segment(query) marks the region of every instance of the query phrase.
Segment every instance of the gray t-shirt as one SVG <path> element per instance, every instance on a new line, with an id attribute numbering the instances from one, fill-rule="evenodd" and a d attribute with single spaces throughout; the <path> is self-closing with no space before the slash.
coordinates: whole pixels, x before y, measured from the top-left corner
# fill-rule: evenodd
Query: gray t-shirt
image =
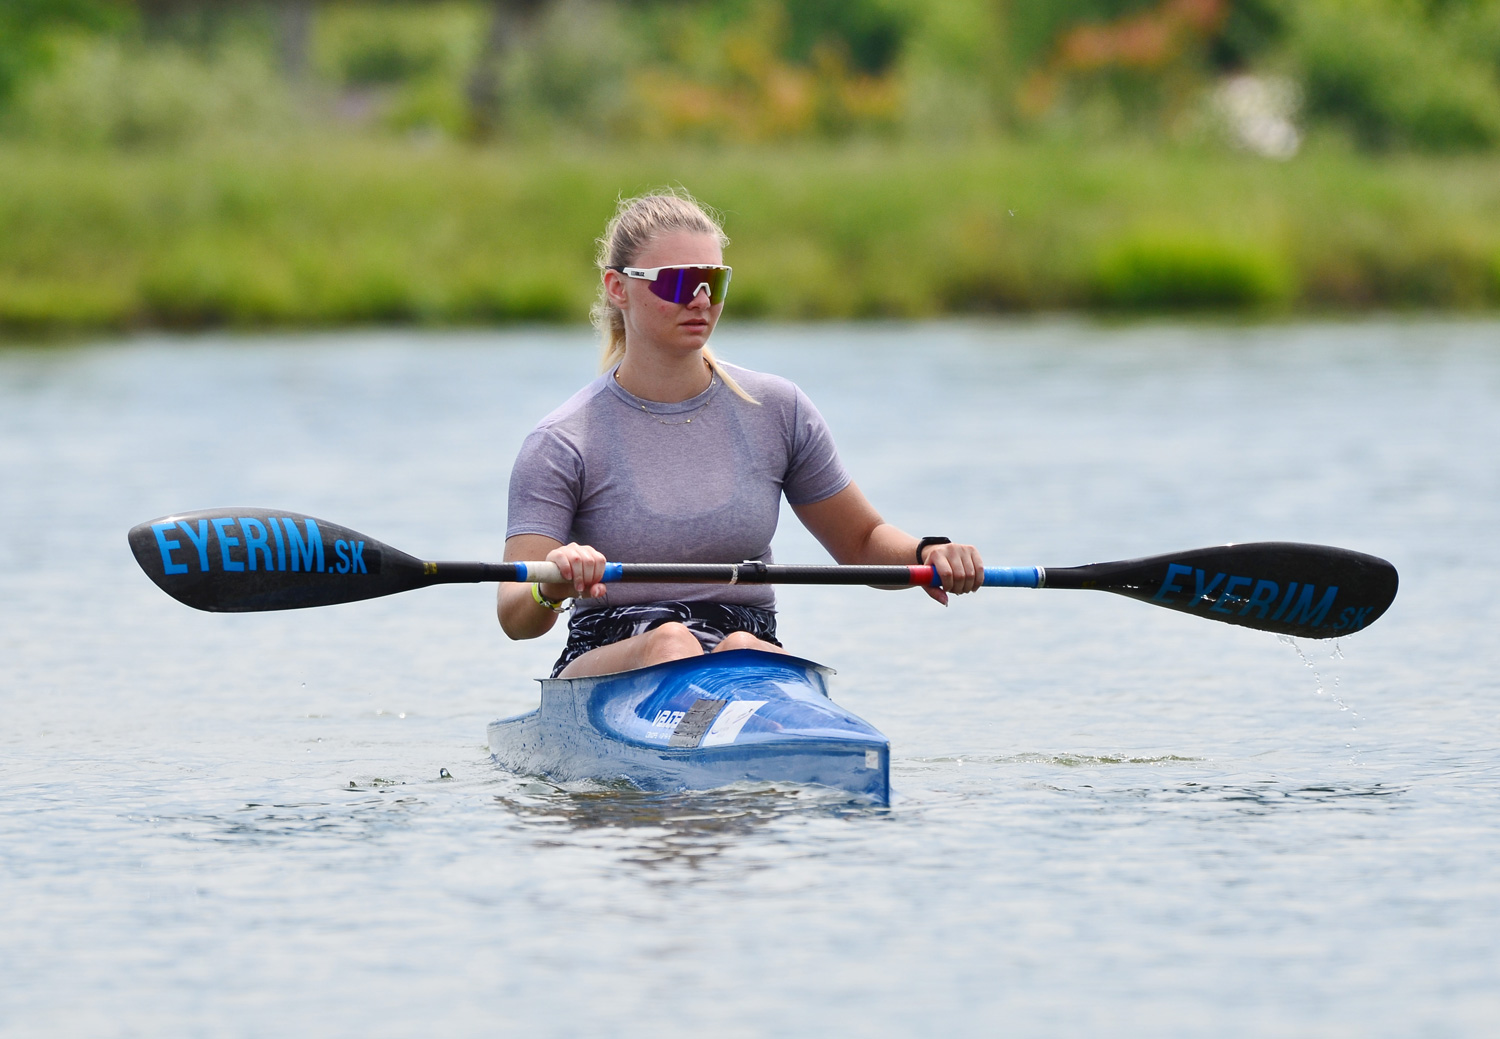
<path id="1" fill-rule="evenodd" d="M 830 498 L 850 483 L 823 418 L 803 392 L 786 379 L 725 364 L 735 381 L 760 403 L 745 402 L 718 379 L 701 395 L 678 403 L 651 402 L 629 394 L 615 381 L 613 369 L 592 382 L 540 422 L 524 441 L 511 475 L 507 535 L 534 534 L 591 545 L 613 562 L 772 562 L 771 541 L 777 526 L 781 494 L 794 506 Z M 702 600 L 774 608 L 774 593 L 769 585 L 617 584 L 610 584 L 605 598 L 578 601 L 578 611 L 664 600 Z"/>

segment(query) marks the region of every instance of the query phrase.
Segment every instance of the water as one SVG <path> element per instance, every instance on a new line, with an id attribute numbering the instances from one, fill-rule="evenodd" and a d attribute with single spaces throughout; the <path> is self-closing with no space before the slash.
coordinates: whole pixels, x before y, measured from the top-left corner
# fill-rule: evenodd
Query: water
<path id="1" fill-rule="evenodd" d="M 1500 552 L 1500 324 L 1378 321 L 1251 328 L 1073 323 L 724 329 L 718 346 L 730 359 L 794 377 L 821 406 L 858 481 L 888 518 L 911 531 L 974 539 L 994 565 L 1067 565 L 1237 540 L 1304 539 L 1385 555 L 1403 574 L 1397 603 L 1375 627 L 1339 643 L 1296 643 L 1090 592 L 990 590 L 941 609 L 918 594 L 811 588 L 782 590 L 782 636 L 792 648 L 838 668 L 834 695 L 891 737 L 896 798 L 890 811 L 851 808 L 807 790 L 748 789 L 679 797 L 552 788 L 495 770 L 483 746 L 486 722 L 530 707 L 558 640 L 507 644 L 492 619 L 492 589 L 451 587 L 317 611 L 241 616 L 198 615 L 163 596 L 134 568 L 123 538 L 130 524 L 174 510 L 238 504 L 284 507 L 338 521 L 427 558 L 499 558 L 508 468 L 525 429 L 591 375 L 592 349 L 584 332 L 156 339 L 0 353 L 0 1031 L 38 1035 L 854 1035 L 1454 1036 L 1486 1035 L 1500 1011 L 1500 612 L 1492 587 Z M 825 558 L 789 516 L 775 547 L 783 562 Z"/>

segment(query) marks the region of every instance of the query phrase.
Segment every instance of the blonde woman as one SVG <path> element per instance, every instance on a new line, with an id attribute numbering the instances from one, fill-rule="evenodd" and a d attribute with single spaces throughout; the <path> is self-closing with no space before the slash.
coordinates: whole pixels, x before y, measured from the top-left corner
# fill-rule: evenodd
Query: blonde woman
<path id="1" fill-rule="evenodd" d="M 732 272 L 722 261 L 727 239 L 717 221 L 685 193 L 658 193 L 623 201 L 600 242 L 601 292 L 593 314 L 603 340 L 603 373 L 539 423 L 523 444 L 511 476 L 505 557 L 507 561 L 547 559 L 557 565 L 568 584 L 501 585 L 497 610 L 502 628 L 513 639 L 533 639 L 552 629 L 569 596 L 575 597 L 568 642 L 552 674 L 567 677 L 612 673 L 724 649 L 741 648 L 780 651 L 770 585 L 602 584 L 604 562 L 769 562 L 781 495 L 839 564 L 933 564 L 945 589 L 925 589 L 936 600 L 978 589 L 984 569 L 977 549 L 936 538 L 919 539 L 885 523 L 844 470 L 823 419 L 805 395 L 786 379 L 729 365 L 717 360 L 707 345 L 723 308 Z"/>

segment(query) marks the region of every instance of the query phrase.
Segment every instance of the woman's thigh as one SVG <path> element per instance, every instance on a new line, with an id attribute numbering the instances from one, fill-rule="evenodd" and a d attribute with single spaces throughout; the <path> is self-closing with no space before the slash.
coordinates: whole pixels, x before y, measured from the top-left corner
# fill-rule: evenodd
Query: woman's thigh
<path id="1" fill-rule="evenodd" d="M 645 633 L 590 650 L 578 656 L 559 672 L 557 677 L 564 678 L 580 677 L 620 672 L 702 654 L 704 650 L 695 636 L 682 623 L 670 622 L 659 626 Z"/>

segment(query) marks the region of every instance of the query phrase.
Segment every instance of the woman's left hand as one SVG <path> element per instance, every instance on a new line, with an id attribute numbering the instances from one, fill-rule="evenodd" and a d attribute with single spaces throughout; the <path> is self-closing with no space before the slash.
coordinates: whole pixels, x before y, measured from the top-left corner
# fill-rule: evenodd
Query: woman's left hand
<path id="1" fill-rule="evenodd" d="M 946 606 L 949 593 L 962 594 L 972 592 L 982 587 L 984 574 L 983 561 L 976 546 L 964 544 L 938 544 L 927 549 L 924 554 L 925 564 L 934 567 L 942 584 L 941 588 L 923 587 L 928 595 Z"/>

